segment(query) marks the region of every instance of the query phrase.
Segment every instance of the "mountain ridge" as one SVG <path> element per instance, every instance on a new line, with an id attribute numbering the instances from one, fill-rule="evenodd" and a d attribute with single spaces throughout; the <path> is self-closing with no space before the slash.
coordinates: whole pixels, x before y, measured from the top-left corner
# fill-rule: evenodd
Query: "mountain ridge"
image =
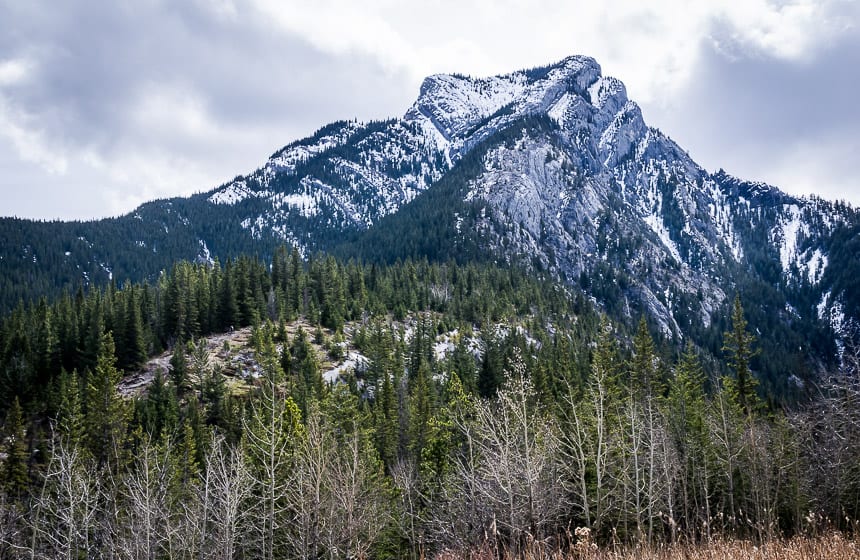
<path id="1" fill-rule="evenodd" d="M 779 316 L 782 324 L 795 324 L 845 335 L 860 313 L 853 281 L 857 258 L 835 263 L 829 254 L 855 242 L 858 213 L 850 205 L 787 195 L 774 186 L 741 180 L 721 170 L 710 174 L 662 131 L 648 126 L 620 80 L 602 75 L 600 65 L 591 57 L 571 56 L 548 66 L 485 78 L 440 73 L 426 78 L 413 105 L 399 118 L 373 122 L 337 121 L 276 151 L 260 168 L 201 194 L 147 203 L 124 217 L 94 222 L 46 225 L 2 220 L 1 277 L 25 286 L 1 295 L 7 309 L 11 298 L 75 287 L 75 277 L 83 283 L 153 277 L 176 259 L 223 259 L 247 252 L 268 256 L 279 243 L 294 244 L 305 258 L 319 251 L 386 260 L 394 256 L 488 258 L 547 272 L 586 294 L 613 315 L 630 318 L 645 313 L 664 336 L 701 338 L 724 312 L 732 292 L 767 302 L 767 313 Z M 43 277 L 45 260 L 62 273 L 59 287 Z M 409 220 L 421 225 L 422 239 L 411 239 Z M 388 239 L 384 247 L 369 248 L 363 239 Z M 410 242 L 414 250 L 400 250 L 396 245 Z M 415 204 L 430 196 L 433 204 Z"/>

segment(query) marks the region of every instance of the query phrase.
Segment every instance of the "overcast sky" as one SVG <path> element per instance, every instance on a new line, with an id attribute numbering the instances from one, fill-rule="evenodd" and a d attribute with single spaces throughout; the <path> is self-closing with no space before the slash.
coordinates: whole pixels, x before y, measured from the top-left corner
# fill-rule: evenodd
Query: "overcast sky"
<path id="1" fill-rule="evenodd" d="M 860 205 L 860 92 L 860 2 L 849 0 L 668 0 L 660 3 L 641 0 L 442 0 L 420 3 L 403 1 L 160 0 L 108 1 L 0 0 L 0 215 L 48 219 L 82 219 L 126 213 L 145 200 L 209 190 L 235 176 L 257 169 L 274 150 L 338 118 L 366 120 L 402 115 L 416 96 L 423 76 L 441 72 L 490 75 L 551 63 L 573 53 L 595 56 L 606 74 L 622 79 L 650 125 L 661 128 L 709 170 L 724 169 L 743 178 L 766 181 L 794 194 L 814 193 Z"/>

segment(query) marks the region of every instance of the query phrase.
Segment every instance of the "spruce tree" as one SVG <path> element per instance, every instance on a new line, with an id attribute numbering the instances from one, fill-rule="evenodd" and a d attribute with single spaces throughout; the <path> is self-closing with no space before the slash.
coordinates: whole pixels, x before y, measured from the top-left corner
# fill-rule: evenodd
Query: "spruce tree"
<path id="1" fill-rule="evenodd" d="M 141 366 L 147 359 L 147 354 L 144 330 L 139 304 L 135 289 L 129 287 L 127 298 L 126 296 L 127 304 L 125 312 L 125 323 L 124 344 L 123 353 L 125 357 L 123 367 L 128 370 L 135 369 Z"/>
<path id="2" fill-rule="evenodd" d="M 375 426 L 374 432 L 376 447 L 385 466 L 389 469 L 395 464 L 397 457 L 399 423 L 397 401 L 390 374 L 386 371 L 380 376 L 381 378 L 376 387 L 373 414 Z"/>
<path id="3" fill-rule="evenodd" d="M 653 341 L 644 316 L 641 316 L 633 341 L 633 354 L 630 365 L 631 394 L 651 397 L 658 396 L 663 392 L 659 378 L 657 359 Z"/>
<path id="4" fill-rule="evenodd" d="M 750 371 L 750 360 L 758 353 L 753 347 L 756 338 L 747 331 L 747 323 L 739 294 L 737 294 L 733 302 L 731 318 L 732 324 L 732 329 L 724 333 L 724 342 L 723 351 L 728 354 L 728 363 L 734 374 L 733 382 L 726 385 L 730 390 L 731 397 L 746 414 L 750 414 L 760 406 L 756 392 L 757 381 Z"/>
<path id="5" fill-rule="evenodd" d="M 75 370 L 70 374 L 63 370 L 60 375 L 59 384 L 60 399 L 56 424 L 56 428 L 59 435 L 72 445 L 77 445 L 83 443 L 84 429 L 84 422 L 81 401 L 81 393 L 80 380 Z"/>
<path id="6" fill-rule="evenodd" d="M 85 438 L 90 452 L 99 467 L 109 466 L 117 469 L 122 458 L 122 448 L 127 414 L 125 404 L 117 391 L 117 385 L 120 379 L 120 373 L 116 367 L 116 363 L 114 342 L 111 334 L 107 333 L 101 336 L 100 348 L 95 369 L 88 377 L 86 393 Z"/>
<path id="7" fill-rule="evenodd" d="M 7 495 L 17 498 L 23 497 L 26 493 L 29 484 L 28 465 L 29 456 L 22 410 L 17 396 L 8 411 L 5 423 L 5 449 L 6 457 L 3 467 L 2 476 L 3 488 Z"/>
<path id="8" fill-rule="evenodd" d="M 170 377 L 178 396 L 182 398 L 191 387 L 191 383 L 187 358 L 186 353 L 186 345 L 181 342 L 176 345 L 170 361 L 170 369 L 169 371 Z"/>

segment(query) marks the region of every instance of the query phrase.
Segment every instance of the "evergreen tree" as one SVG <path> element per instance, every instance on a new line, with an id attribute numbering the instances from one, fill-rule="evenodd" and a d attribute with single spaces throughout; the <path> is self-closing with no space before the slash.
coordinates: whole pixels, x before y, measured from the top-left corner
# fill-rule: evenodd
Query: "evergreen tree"
<path id="1" fill-rule="evenodd" d="M 680 498 L 684 518 L 682 528 L 694 536 L 700 527 L 707 527 L 710 511 L 711 492 L 709 479 L 711 455 L 707 419 L 709 404 L 706 398 L 705 387 L 705 377 L 699 358 L 692 345 L 688 343 L 687 347 L 676 366 L 674 379 L 670 386 L 666 400 L 668 429 L 679 455 L 679 462 L 681 467 Z"/>
<path id="2" fill-rule="evenodd" d="M 176 345 L 170 361 L 170 365 L 169 372 L 171 380 L 179 398 L 181 398 L 191 389 L 192 385 L 189 372 L 188 362 L 186 354 L 186 345 L 181 342 Z"/>
<path id="3" fill-rule="evenodd" d="M 136 290 L 130 287 L 125 290 L 129 293 L 126 297 L 127 304 L 125 312 L 126 316 L 123 350 L 124 359 L 123 362 L 123 369 L 129 370 L 138 368 L 147 360 L 147 355 L 144 329 L 139 305 L 136 295 Z"/>
<path id="4" fill-rule="evenodd" d="M 187 417 L 181 426 L 176 443 L 172 447 L 173 458 L 172 487 L 171 497 L 175 500 L 183 501 L 192 498 L 194 486 L 198 481 L 201 470 L 199 460 L 198 447 L 193 426 Z"/>
<path id="5" fill-rule="evenodd" d="M 239 312 L 235 284 L 235 277 L 233 262 L 228 260 L 221 275 L 221 279 L 218 310 L 219 323 L 222 329 L 231 329 L 239 326 Z"/>
<path id="6" fill-rule="evenodd" d="M 746 414 L 750 414 L 760 406 L 756 392 L 757 379 L 752 375 L 750 368 L 750 361 L 758 352 L 752 348 L 756 338 L 747 331 L 747 323 L 739 294 L 734 298 L 731 317 L 732 329 L 724 333 L 724 342 L 723 351 L 728 354 L 728 363 L 734 374 L 734 381 L 728 384 L 731 396 Z"/>
<path id="7" fill-rule="evenodd" d="M 29 483 L 29 456 L 22 410 L 18 399 L 16 396 L 7 414 L 4 431 L 5 435 L 4 451 L 6 455 L 2 473 L 3 477 L 2 481 L 3 487 L 7 495 L 17 498 L 25 497 Z"/>
<path id="8" fill-rule="evenodd" d="M 659 375 L 658 361 L 654 347 L 653 341 L 644 316 L 642 316 L 639 322 L 637 330 L 633 340 L 633 354 L 630 364 L 630 371 L 631 393 L 649 397 L 661 396 L 662 390 Z"/>
<path id="9" fill-rule="evenodd" d="M 481 367 L 478 373 L 477 390 L 482 397 L 489 398 L 493 397 L 504 381 L 504 374 L 503 355 L 496 335 L 489 331 L 482 332 L 482 339 L 484 350 Z"/>
<path id="10" fill-rule="evenodd" d="M 59 382 L 60 402 L 59 402 L 56 426 L 59 435 L 72 445 L 77 445 L 83 443 L 84 433 L 84 421 L 81 400 L 81 393 L 80 380 L 75 370 L 70 374 L 63 370 L 60 375 Z"/>
<path id="11" fill-rule="evenodd" d="M 418 370 L 410 382 L 409 403 L 409 441 L 411 454 L 416 462 L 420 461 L 424 448 L 427 443 L 430 422 L 434 415 L 434 398 L 429 366 L 426 361 L 421 360 Z"/>
<path id="12" fill-rule="evenodd" d="M 284 398 L 283 390 L 284 374 L 279 365 L 273 343 L 267 339 L 257 357 L 263 367 L 261 395 L 253 402 L 245 427 L 249 463 L 255 488 L 253 493 L 260 502 L 254 515 L 259 528 L 260 537 L 255 557 L 271 560 L 284 554 L 284 531 L 289 521 L 286 500 L 290 479 L 289 474 L 294 463 L 294 452 L 304 433 L 299 408 L 291 398 Z"/>
<path id="13" fill-rule="evenodd" d="M 205 413 L 205 421 L 207 425 L 223 428 L 227 427 L 227 418 L 228 412 L 227 393 L 225 380 L 220 365 L 206 369 L 204 380 L 202 384 L 201 397 Z"/>
<path id="14" fill-rule="evenodd" d="M 178 401 L 174 387 L 167 384 L 162 370 L 158 369 L 155 373 L 145 398 L 140 405 L 141 409 L 140 420 L 142 427 L 149 436 L 153 442 L 157 442 L 170 435 L 175 431 L 179 416 L 179 408 Z"/>
<path id="15" fill-rule="evenodd" d="M 122 448 L 127 419 L 126 407 L 117 391 L 117 385 L 120 379 L 120 374 L 116 367 L 115 349 L 113 339 L 109 332 L 101 336 L 100 349 L 95 369 L 88 375 L 85 404 L 85 438 L 89 451 L 99 467 L 117 468 L 122 460 Z"/>
<path id="16" fill-rule="evenodd" d="M 383 464 L 389 469 L 394 465 L 397 458 L 399 423 L 397 401 L 390 374 L 386 371 L 378 382 L 375 396 L 373 413 L 374 417 L 374 431 L 376 447 Z"/>

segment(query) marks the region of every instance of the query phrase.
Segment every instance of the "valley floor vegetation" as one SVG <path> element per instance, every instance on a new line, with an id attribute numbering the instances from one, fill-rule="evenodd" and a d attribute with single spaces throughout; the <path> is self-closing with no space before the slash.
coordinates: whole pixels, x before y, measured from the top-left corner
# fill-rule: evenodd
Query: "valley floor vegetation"
<path id="1" fill-rule="evenodd" d="M 856 539 L 847 539 L 839 532 L 811 537 L 793 537 L 789 539 L 773 540 L 757 544 L 751 541 L 735 540 L 720 540 L 703 543 L 678 543 L 662 545 L 622 547 L 598 547 L 585 538 L 566 550 L 549 549 L 539 546 L 533 546 L 516 556 L 525 560 L 719 560 L 852 560 L 860 556 L 860 543 Z M 460 553 L 448 551 L 438 555 L 439 560 L 483 560 L 493 558 L 513 558 L 506 553 L 487 546 Z"/>
<path id="2" fill-rule="evenodd" d="M 644 318 L 635 326 L 609 322 L 585 300 L 552 283 L 493 266 L 407 262 L 383 267 L 319 258 L 304 264 L 296 253 L 281 250 L 269 266 L 247 257 L 215 265 L 180 263 L 153 283 L 95 288 L 15 310 L 0 324 L 0 415 L 4 418 L 0 475 L 0 558 L 478 558 L 493 557 L 610 558 L 840 558 L 856 552 L 856 520 L 860 518 L 860 353 L 845 347 L 841 368 L 823 376 L 814 398 L 788 407 L 762 394 L 749 363 L 757 348 L 736 297 L 719 356 L 652 335 Z M 249 326 L 259 372 L 237 384 L 207 358 L 204 336 Z M 115 390 L 121 378 L 167 347 L 175 350 L 169 367 L 138 397 L 124 398 Z M 357 351 L 368 359 L 342 382 L 325 383 L 321 365 Z M 312 329 L 286 328 L 300 319 Z"/>

